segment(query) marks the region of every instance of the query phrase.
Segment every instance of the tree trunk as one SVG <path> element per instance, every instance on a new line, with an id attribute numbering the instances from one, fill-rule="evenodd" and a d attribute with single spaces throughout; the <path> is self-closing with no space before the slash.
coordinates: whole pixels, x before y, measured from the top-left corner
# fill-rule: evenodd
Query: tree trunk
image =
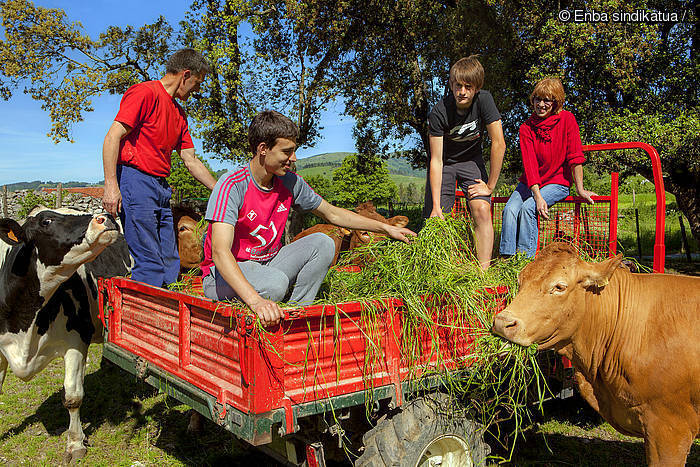
<path id="1" fill-rule="evenodd" d="M 680 188 L 673 186 L 673 193 L 676 197 L 679 209 L 685 215 L 689 222 L 692 234 L 700 246 L 700 190 L 697 188 Z"/>

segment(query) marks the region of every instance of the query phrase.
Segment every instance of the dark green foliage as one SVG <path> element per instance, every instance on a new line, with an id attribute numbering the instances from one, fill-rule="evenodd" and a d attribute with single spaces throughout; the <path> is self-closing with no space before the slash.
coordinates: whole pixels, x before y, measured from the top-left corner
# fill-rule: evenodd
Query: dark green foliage
<path id="1" fill-rule="evenodd" d="M 640 175 L 632 175 L 634 176 L 627 177 L 623 180 L 620 180 L 619 191 L 620 194 L 630 194 L 653 193 L 655 192 L 654 183 Z"/>
<path id="2" fill-rule="evenodd" d="M 185 199 L 196 198 L 208 198 L 211 192 L 208 188 L 195 179 L 187 169 L 184 163 L 177 153 L 173 152 L 171 156 L 171 174 L 167 179 L 168 183 L 173 189 L 173 201 L 179 203 Z M 205 167 L 213 174 L 215 174 L 206 160 L 201 159 Z"/>
<path id="3" fill-rule="evenodd" d="M 330 203 L 333 203 L 335 199 L 336 188 L 335 187 L 331 180 L 321 175 L 314 175 L 304 179 L 310 186 L 313 190 L 323 198 Z"/>
<path id="4" fill-rule="evenodd" d="M 351 207 L 366 201 L 372 201 L 376 204 L 383 203 L 393 199 L 397 190 L 396 186 L 389 176 L 386 163 L 375 157 L 361 158 L 354 154 L 345 158 L 340 168 L 334 171 L 333 179 L 335 191 L 335 199 L 340 206 Z"/>

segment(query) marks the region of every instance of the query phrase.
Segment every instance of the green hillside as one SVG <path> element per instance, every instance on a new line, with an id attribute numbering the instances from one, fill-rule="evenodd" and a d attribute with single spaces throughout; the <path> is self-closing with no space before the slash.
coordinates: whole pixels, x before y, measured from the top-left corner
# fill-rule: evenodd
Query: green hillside
<path id="1" fill-rule="evenodd" d="M 43 181 L 35 180 L 37 181 L 11 183 L 6 185 L 8 191 L 29 190 L 37 190 L 41 188 L 56 188 L 59 182 L 47 181 Z M 96 184 L 86 182 L 74 181 L 67 182 L 62 182 L 62 188 L 87 187 L 98 186 L 103 184 L 103 182 Z"/>
<path id="2" fill-rule="evenodd" d="M 348 152 L 335 152 L 333 153 L 325 153 L 308 157 L 302 159 L 298 159 L 296 163 L 298 170 L 318 166 L 332 166 L 339 167 L 346 156 L 353 154 Z"/>
<path id="3" fill-rule="evenodd" d="M 320 175 L 325 177 L 331 179 L 334 170 L 341 166 L 343 159 L 352 153 L 346 152 L 336 152 L 334 153 L 326 153 L 308 157 L 303 159 L 299 159 L 296 164 L 298 173 L 303 177 L 308 177 Z M 413 183 L 424 187 L 426 169 L 414 170 L 406 160 L 392 158 L 387 161 L 387 165 L 390 177 L 397 185 L 403 183 Z"/>

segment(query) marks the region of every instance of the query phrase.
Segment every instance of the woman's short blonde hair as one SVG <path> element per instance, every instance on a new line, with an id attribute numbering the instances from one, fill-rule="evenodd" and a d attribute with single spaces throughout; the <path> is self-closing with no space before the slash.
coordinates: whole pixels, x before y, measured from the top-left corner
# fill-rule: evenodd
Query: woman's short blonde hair
<path id="1" fill-rule="evenodd" d="M 558 78 L 546 78 L 541 80 L 536 84 L 534 89 L 530 96 L 530 101 L 531 105 L 534 105 L 534 98 L 539 97 L 545 99 L 550 99 L 554 100 L 552 111 L 552 114 L 559 114 L 563 108 L 565 100 L 565 95 L 562 83 Z"/>

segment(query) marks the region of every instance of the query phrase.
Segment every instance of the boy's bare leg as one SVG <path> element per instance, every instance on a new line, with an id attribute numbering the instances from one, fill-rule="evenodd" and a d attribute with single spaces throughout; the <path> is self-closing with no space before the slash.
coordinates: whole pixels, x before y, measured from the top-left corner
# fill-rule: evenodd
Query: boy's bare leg
<path id="1" fill-rule="evenodd" d="M 469 201 L 470 212 L 475 224 L 475 237 L 477 258 L 482 269 L 487 270 L 490 264 L 494 238 L 494 232 L 491 217 L 491 206 L 489 202 L 482 199 L 474 199 Z"/>

